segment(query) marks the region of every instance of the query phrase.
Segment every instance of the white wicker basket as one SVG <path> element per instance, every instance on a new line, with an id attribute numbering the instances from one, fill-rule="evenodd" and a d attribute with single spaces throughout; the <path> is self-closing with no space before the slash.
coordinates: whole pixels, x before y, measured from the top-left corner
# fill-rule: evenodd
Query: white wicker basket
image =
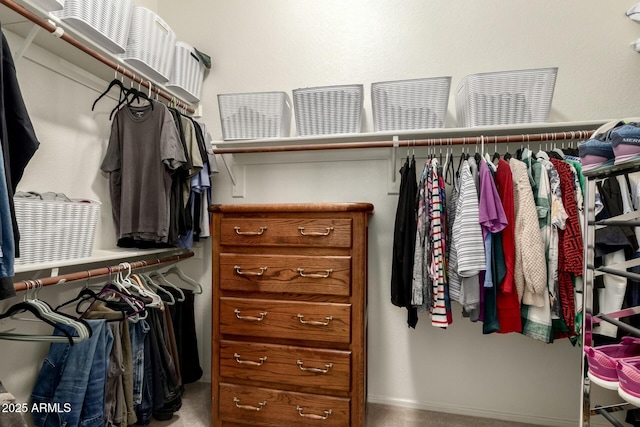
<path id="1" fill-rule="evenodd" d="M 331 86 L 295 89 L 293 95 L 297 131 L 299 136 L 351 133 L 359 133 L 361 128 L 363 97 L 363 84 Z"/>
<path id="2" fill-rule="evenodd" d="M 65 0 L 63 10 L 51 12 L 52 14 L 71 26 L 107 50 L 114 53 L 124 53 L 126 48 L 133 7 L 133 0 Z"/>
<path id="3" fill-rule="evenodd" d="M 393 81 L 372 83 L 371 91 L 374 127 L 374 131 L 406 130 L 415 129 L 443 128 L 447 110 L 450 89 L 451 77 L 441 77 Z"/>
<path id="4" fill-rule="evenodd" d="M 176 42 L 176 35 L 166 22 L 155 13 L 143 7 L 135 6 L 133 10 L 129 31 L 129 35 L 125 53 L 121 55 L 122 59 L 131 64 L 150 78 L 160 83 L 166 83 L 171 75 L 171 70 Z"/>
<path id="5" fill-rule="evenodd" d="M 186 43 L 180 41 L 176 43 L 174 55 L 174 60 L 170 79 L 166 86 L 171 89 L 178 95 L 188 101 L 196 103 L 200 101 L 201 90 L 204 77 L 205 69 L 204 65 L 192 46 Z"/>
<path id="6" fill-rule="evenodd" d="M 100 202 L 83 200 L 61 201 L 30 199 L 15 197 L 14 202 L 17 221 L 20 233 L 20 257 L 16 259 L 16 265 L 30 264 L 73 259 L 91 256 L 94 242 L 97 222 L 100 216 Z"/>
<path id="7" fill-rule="evenodd" d="M 456 108 L 459 125 L 465 127 L 545 122 L 548 118 L 554 91 L 557 72 L 557 68 L 533 69 L 474 74 L 466 76 L 458 86 L 456 96 Z"/>
<path id="8" fill-rule="evenodd" d="M 288 95 L 284 92 L 257 92 L 251 93 L 218 94 L 218 99 L 223 136 L 224 140 L 269 138 L 288 137 L 290 132 L 291 104 Z"/>
<path id="9" fill-rule="evenodd" d="M 32 2 L 36 5 L 49 12 L 63 9 L 65 3 L 64 0 L 32 0 Z"/>

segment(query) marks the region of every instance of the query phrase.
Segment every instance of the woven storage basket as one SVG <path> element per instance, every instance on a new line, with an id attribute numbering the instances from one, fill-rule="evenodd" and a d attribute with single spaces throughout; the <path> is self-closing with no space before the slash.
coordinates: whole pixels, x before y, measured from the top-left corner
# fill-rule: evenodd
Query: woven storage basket
<path id="1" fill-rule="evenodd" d="M 63 9 L 65 3 L 64 0 L 32 0 L 34 4 L 42 8 L 47 11 L 55 11 Z"/>
<path id="2" fill-rule="evenodd" d="M 51 13 L 109 51 L 115 53 L 124 53 L 126 48 L 133 7 L 133 0 L 65 0 L 63 9 Z"/>
<path id="3" fill-rule="evenodd" d="M 288 95 L 284 92 L 257 92 L 251 93 L 218 94 L 218 99 L 223 136 L 224 140 L 269 138 L 288 137 L 290 132 L 291 104 Z"/>
<path id="4" fill-rule="evenodd" d="M 297 131 L 299 136 L 351 133 L 359 133 L 361 128 L 363 97 L 363 85 L 358 84 L 354 85 L 331 86 L 297 89 L 293 90 L 293 98 Z"/>
<path id="5" fill-rule="evenodd" d="M 464 78 L 457 87 L 456 100 L 456 109 L 459 125 L 465 127 L 545 122 L 548 116 L 554 91 L 557 72 L 558 68 L 535 69 L 484 73 L 469 75 Z"/>
<path id="6" fill-rule="evenodd" d="M 202 85 L 206 68 L 192 46 L 186 43 L 180 41 L 176 43 L 174 54 L 174 60 L 171 75 L 169 82 L 166 86 L 172 90 L 181 97 L 190 102 L 199 102 Z"/>
<path id="7" fill-rule="evenodd" d="M 16 197 L 14 201 L 17 221 L 20 233 L 20 258 L 16 258 L 16 265 L 48 262 L 88 257 L 92 254 L 97 222 L 100 216 L 100 203 L 96 201 L 85 201 L 75 200 L 70 202 L 20 198 Z"/>
<path id="8" fill-rule="evenodd" d="M 393 81 L 372 83 L 371 91 L 374 127 L 374 131 L 406 130 L 415 129 L 443 128 L 447 109 L 450 89 L 451 77 L 441 77 Z"/>
<path id="9" fill-rule="evenodd" d="M 129 30 L 129 35 L 126 47 L 126 52 L 120 57 L 132 65 L 152 79 L 160 83 L 165 83 L 169 80 L 174 57 L 174 51 L 176 43 L 176 35 L 166 22 L 155 13 L 143 7 L 134 7 Z"/>

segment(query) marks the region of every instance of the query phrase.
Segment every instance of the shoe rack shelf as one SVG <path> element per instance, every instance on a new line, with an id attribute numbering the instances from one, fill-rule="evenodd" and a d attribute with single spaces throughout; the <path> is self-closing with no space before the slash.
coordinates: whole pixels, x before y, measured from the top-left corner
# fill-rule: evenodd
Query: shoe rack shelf
<path id="1" fill-rule="evenodd" d="M 628 268 L 640 265 L 640 259 L 629 260 L 604 267 L 596 267 L 595 252 L 596 242 L 595 238 L 596 230 L 607 227 L 640 226 L 640 210 L 609 218 L 605 220 L 596 221 L 595 205 L 596 187 L 598 183 L 608 179 L 640 171 L 640 161 L 609 167 L 590 173 L 584 173 L 587 180 L 587 186 L 584 199 L 585 213 L 583 230 L 584 248 L 584 284 L 582 294 L 582 349 L 586 346 L 598 348 L 593 344 L 593 335 L 594 329 L 597 325 L 605 322 L 613 325 L 624 331 L 628 335 L 640 338 L 640 330 L 618 319 L 640 313 L 640 306 L 628 308 L 608 313 L 594 313 L 594 282 L 597 277 L 603 275 L 612 275 L 634 280 L 640 280 L 640 274 L 628 272 Z M 581 426 L 591 426 L 591 416 L 600 415 L 615 426 L 624 426 L 611 413 L 635 408 L 640 406 L 640 400 L 620 398 L 620 402 L 612 405 L 600 405 L 591 403 L 591 380 L 588 375 L 589 369 L 587 355 L 583 350 L 582 364 L 581 368 L 582 376 Z"/>

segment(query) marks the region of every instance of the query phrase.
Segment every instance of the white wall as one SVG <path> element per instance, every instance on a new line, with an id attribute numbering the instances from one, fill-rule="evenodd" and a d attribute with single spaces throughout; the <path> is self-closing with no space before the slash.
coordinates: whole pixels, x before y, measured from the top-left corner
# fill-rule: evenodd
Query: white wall
<path id="1" fill-rule="evenodd" d="M 221 138 L 216 97 L 218 93 L 282 90 L 316 86 L 357 83 L 365 84 L 365 131 L 373 131 L 368 85 L 377 81 L 451 75 L 453 89 L 464 75 L 478 72 L 555 66 L 560 67 L 549 121 L 571 121 L 614 118 L 637 115 L 640 87 L 637 83 L 640 57 L 628 44 L 640 36 L 640 26 L 624 16 L 633 1 L 565 1 L 483 0 L 473 1 L 309 0 L 181 1 L 159 0 L 159 11 L 183 40 L 212 55 L 213 67 L 204 84 L 202 103 L 207 121 L 214 124 L 214 138 Z M 387 163 L 380 160 L 368 160 L 368 150 L 355 153 L 268 154 L 235 157 L 237 162 L 256 163 L 246 167 L 244 198 L 232 198 L 230 176 L 223 170 L 215 181 L 215 203 L 366 201 L 376 205 L 370 228 L 369 307 L 369 400 L 451 412 L 489 416 L 550 425 L 576 425 L 579 415 L 580 350 L 564 339 L 549 346 L 515 334 L 482 336 L 481 325 L 468 323 L 454 308 L 454 324 L 444 332 L 431 327 L 425 315 L 414 332 L 406 327 L 404 310 L 391 306 L 389 286 L 393 225 L 397 196 L 386 194 Z M 447 127 L 455 127 L 455 99 L 451 94 Z M 195 9 L 198 13 L 179 13 Z"/>
<path id="2" fill-rule="evenodd" d="M 365 130 L 372 130 L 368 91 L 370 82 L 451 74 L 454 88 L 465 74 L 484 71 L 553 66 L 560 68 L 550 121 L 566 121 L 636 116 L 640 89 L 636 82 L 640 58 L 628 45 L 640 35 L 640 26 L 623 15 L 633 2 L 595 0 L 554 2 L 547 0 L 416 1 L 258 0 L 233 1 L 159 0 L 140 3 L 155 8 L 183 40 L 212 55 L 214 65 L 205 82 L 203 96 L 204 118 L 215 138 L 221 138 L 216 94 L 241 91 L 289 90 L 300 87 L 350 83 L 365 83 Z M 309 155 L 261 155 L 272 163 L 262 165 L 259 156 L 241 158 L 257 164 L 246 167 L 245 198 L 232 198 L 229 176 L 223 169 L 214 182 L 216 203 L 347 201 L 372 201 L 377 209 L 371 221 L 369 284 L 369 400 L 379 402 L 556 425 L 575 425 L 578 418 L 580 350 L 563 340 L 548 346 L 518 335 L 482 336 L 479 325 L 470 324 L 456 313 L 453 325 L 446 331 L 434 330 L 423 316 L 414 332 L 406 327 L 404 310 L 391 306 L 389 291 L 391 248 L 397 196 L 386 194 L 387 163 L 365 149 L 354 154 L 316 153 Z M 38 57 L 36 63 L 27 57 L 17 64 L 20 82 L 42 146 L 28 167 L 19 189 L 64 192 L 72 196 L 96 198 L 104 203 L 96 247 L 114 246 L 106 179 L 98 170 L 108 137 L 110 102 L 101 103 L 97 112 L 90 112 L 91 102 L 106 85 L 63 65 L 39 66 L 45 56 L 32 47 L 27 55 Z M 3 341 L 0 379 L 22 402 L 26 401 L 47 345 Z M 197 309 L 201 359 L 206 370 L 209 362 L 210 308 L 208 296 L 202 296 Z M 209 242 L 199 249 L 201 259 L 185 261 L 187 271 L 210 285 Z M 76 291 L 72 285 L 66 292 L 60 287 L 46 288 L 42 295 L 53 303 Z M 447 126 L 455 126 L 454 101 L 451 97 Z M 0 303 L 2 310 L 15 299 Z"/>

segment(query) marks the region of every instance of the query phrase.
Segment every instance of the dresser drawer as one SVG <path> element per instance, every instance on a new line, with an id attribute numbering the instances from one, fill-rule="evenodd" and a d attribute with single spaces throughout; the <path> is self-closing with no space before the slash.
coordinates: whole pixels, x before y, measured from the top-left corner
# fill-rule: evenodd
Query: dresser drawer
<path id="1" fill-rule="evenodd" d="M 351 378 L 350 371 L 351 352 L 345 351 L 305 348 L 301 347 L 230 341 L 222 340 L 220 344 L 220 374 L 222 378 L 270 382 L 279 384 L 321 388 L 325 390 L 349 391 Z"/>
<path id="2" fill-rule="evenodd" d="M 220 265 L 221 289 L 228 290 L 307 294 L 316 294 L 349 296 L 351 283 L 351 256 L 300 256 L 276 255 L 224 254 L 220 254 Z"/>
<path id="3" fill-rule="evenodd" d="M 351 304 L 289 301 L 276 300 L 221 297 L 219 317 L 221 333 L 248 336 L 280 338 L 346 343 L 350 343 L 351 313 Z"/>
<path id="4" fill-rule="evenodd" d="M 220 241 L 221 245 L 254 246 L 282 246 L 315 247 L 350 248 L 352 243 L 352 219 L 310 219 L 288 218 L 222 218 L 221 223 L 221 230 Z"/>
<path id="5" fill-rule="evenodd" d="M 255 425 L 276 427 L 295 426 L 320 426 L 345 427 L 350 425 L 350 400 L 346 398 L 339 398 L 312 394 L 289 392 L 272 389 L 240 386 L 224 383 L 220 383 L 219 388 L 220 395 L 219 402 L 221 420 L 248 423 Z"/>

